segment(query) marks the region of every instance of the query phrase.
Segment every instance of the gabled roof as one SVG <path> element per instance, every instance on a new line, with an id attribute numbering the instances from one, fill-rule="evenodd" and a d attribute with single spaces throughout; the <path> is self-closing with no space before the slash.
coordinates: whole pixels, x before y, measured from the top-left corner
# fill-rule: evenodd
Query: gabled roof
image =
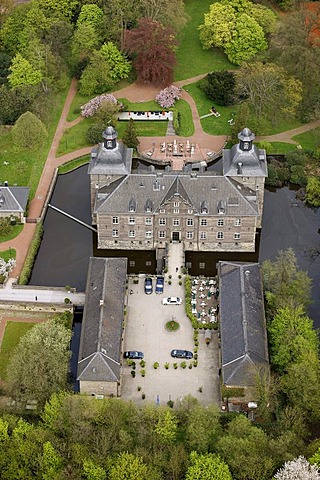
<path id="1" fill-rule="evenodd" d="M 120 180 L 109 185 L 107 191 L 103 188 L 98 191 L 94 212 L 101 214 L 128 214 L 128 203 L 134 199 L 136 206 L 136 214 L 145 214 L 146 199 L 152 201 L 153 212 L 157 212 L 165 203 L 178 196 L 185 200 L 193 209 L 196 213 L 201 214 L 201 205 L 206 204 L 210 216 L 218 214 L 218 207 L 222 200 L 225 206 L 225 216 L 258 216 L 258 210 L 256 202 L 256 193 L 247 188 L 243 188 L 235 181 L 225 177 L 213 175 L 209 172 L 198 174 L 182 172 L 165 172 L 160 175 L 150 172 L 142 174 L 130 174 Z M 232 198 L 232 202 L 227 200 Z"/>
<path id="2" fill-rule="evenodd" d="M 120 356 L 124 307 L 125 285 L 127 266 L 127 258 L 90 258 L 87 281 L 85 306 L 82 325 L 78 363 L 78 381 L 104 381 L 109 382 L 120 381 Z"/>
<path id="3" fill-rule="evenodd" d="M 0 212 L 12 212 L 23 213 L 26 209 L 29 193 L 29 187 L 9 186 L 2 186 L 0 189 Z"/>
<path id="4" fill-rule="evenodd" d="M 228 386 L 247 386 L 255 384 L 255 376 L 259 367 L 268 367 L 269 362 L 268 358 L 267 337 L 262 282 L 259 264 L 235 262 L 226 262 L 222 261 L 218 263 L 219 277 L 220 301 L 220 327 L 221 339 L 222 373 L 224 384 Z"/>

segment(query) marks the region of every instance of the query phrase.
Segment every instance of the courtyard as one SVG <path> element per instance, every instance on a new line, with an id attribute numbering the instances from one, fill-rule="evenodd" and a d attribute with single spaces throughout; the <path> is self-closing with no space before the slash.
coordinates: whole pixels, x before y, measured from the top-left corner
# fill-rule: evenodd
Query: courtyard
<path id="1" fill-rule="evenodd" d="M 219 406 L 220 402 L 219 352 L 217 331 L 213 331 L 211 343 L 206 346 L 204 330 L 199 330 L 197 358 L 197 367 L 194 366 L 194 360 L 186 360 L 186 368 L 181 367 L 182 359 L 173 359 L 169 353 L 174 349 L 182 349 L 194 351 L 194 331 L 190 322 L 185 314 L 184 297 L 184 285 L 179 285 L 180 280 L 177 273 L 172 275 L 170 286 L 168 282 L 169 276 L 165 275 L 164 294 L 158 295 L 154 292 L 150 295 L 144 294 L 144 275 L 140 275 L 138 284 L 133 284 L 133 278 L 129 277 L 128 290 L 127 314 L 125 320 L 124 343 L 123 350 L 138 350 L 144 353 L 145 366 L 141 367 L 140 362 L 136 361 L 135 378 L 131 374 L 132 368 L 123 361 L 121 398 L 139 403 L 146 401 L 164 405 L 170 400 L 176 402 L 189 394 L 198 399 L 202 404 L 207 405 L 214 403 Z M 162 297 L 177 296 L 183 299 L 182 305 L 161 305 Z M 180 327 L 178 331 L 172 332 L 165 330 L 165 324 L 173 318 L 179 323 Z M 155 361 L 159 364 L 159 368 L 154 368 Z M 145 376 L 141 376 L 141 370 L 145 370 Z M 153 277 L 153 286 L 157 277 Z M 177 369 L 173 367 L 177 362 Z"/>

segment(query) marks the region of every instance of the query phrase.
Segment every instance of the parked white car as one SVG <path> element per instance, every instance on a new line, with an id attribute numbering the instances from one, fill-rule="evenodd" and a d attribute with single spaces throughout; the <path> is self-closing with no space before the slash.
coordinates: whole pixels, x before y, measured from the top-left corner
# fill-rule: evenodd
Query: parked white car
<path id="1" fill-rule="evenodd" d="M 181 305 L 182 303 L 182 299 L 178 297 L 167 297 L 162 299 L 162 304 L 165 305 Z"/>

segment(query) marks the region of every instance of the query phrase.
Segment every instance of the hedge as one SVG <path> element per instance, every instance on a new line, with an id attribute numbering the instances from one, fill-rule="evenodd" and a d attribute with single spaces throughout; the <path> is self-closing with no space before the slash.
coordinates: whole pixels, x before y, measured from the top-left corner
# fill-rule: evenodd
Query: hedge
<path id="1" fill-rule="evenodd" d="M 30 278 L 37 253 L 41 243 L 43 232 L 43 226 L 40 222 L 36 227 L 36 229 L 30 246 L 22 269 L 20 275 L 18 285 L 27 285 Z"/>

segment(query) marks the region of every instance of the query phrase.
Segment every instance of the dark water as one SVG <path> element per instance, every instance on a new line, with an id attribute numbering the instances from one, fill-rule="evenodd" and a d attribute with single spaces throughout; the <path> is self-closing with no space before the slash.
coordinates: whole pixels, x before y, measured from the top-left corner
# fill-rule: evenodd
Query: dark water
<path id="1" fill-rule="evenodd" d="M 44 236 L 35 263 L 30 281 L 31 285 L 63 286 L 70 285 L 80 291 L 85 291 L 87 271 L 89 263 L 89 258 L 92 254 L 92 231 L 48 207 L 44 223 Z M 87 173 L 87 165 L 84 166 L 68 174 L 59 175 L 50 203 L 85 222 L 91 225 L 89 177 Z"/>
<path id="2" fill-rule="evenodd" d="M 217 261 L 222 260 L 261 261 L 275 258 L 279 250 L 284 250 L 290 247 L 295 251 L 300 268 L 307 271 L 313 281 L 313 302 L 309 312 L 317 327 L 320 327 L 320 255 L 316 258 L 311 257 L 312 249 L 320 248 L 320 236 L 318 232 L 320 225 L 320 209 L 312 209 L 305 207 L 303 203 L 295 200 L 295 192 L 286 187 L 272 192 L 265 190 L 265 205 L 261 235 L 257 235 L 256 252 L 251 254 L 186 253 L 186 261 L 191 263 L 190 273 L 194 274 L 213 275 Z M 155 252 L 119 252 L 92 250 L 96 242 L 93 232 L 59 213 L 49 209 L 44 222 L 44 237 L 35 264 L 30 284 L 36 285 L 59 286 L 72 285 L 80 291 L 85 290 L 87 272 L 90 256 L 128 256 L 128 272 L 155 272 Z M 89 179 L 86 165 L 75 171 L 59 177 L 51 200 L 52 204 L 64 210 L 90 225 Z M 147 165 L 142 162 L 135 165 L 137 171 L 146 171 Z M 212 168 L 219 168 L 219 164 L 215 163 Z"/>

